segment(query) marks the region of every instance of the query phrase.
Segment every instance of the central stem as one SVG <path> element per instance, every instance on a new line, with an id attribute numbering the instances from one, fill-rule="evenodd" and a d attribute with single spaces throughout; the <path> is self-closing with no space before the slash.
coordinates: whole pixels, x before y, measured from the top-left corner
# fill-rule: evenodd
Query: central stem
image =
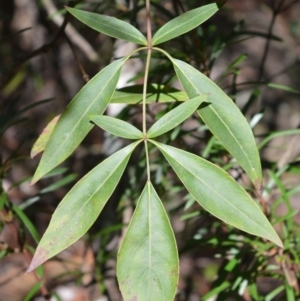
<path id="1" fill-rule="evenodd" d="M 147 24 L 147 39 L 148 43 L 147 48 L 147 55 L 145 67 L 144 83 L 143 88 L 143 113 L 142 111 L 143 117 L 143 132 L 144 138 L 145 148 L 147 167 L 147 181 L 150 181 L 150 169 L 149 158 L 147 141 L 146 132 L 147 134 L 146 119 L 146 104 L 147 88 L 149 69 L 151 57 L 152 49 L 152 37 L 151 26 L 150 5 L 150 0 L 146 0 L 146 4 Z"/>
<path id="2" fill-rule="evenodd" d="M 146 60 L 145 71 L 143 87 L 143 133 L 145 138 L 146 136 L 147 131 L 146 124 L 146 104 L 147 92 L 147 88 L 149 69 L 150 63 L 152 50 L 151 47 L 148 47 L 147 52 L 147 56 Z"/>

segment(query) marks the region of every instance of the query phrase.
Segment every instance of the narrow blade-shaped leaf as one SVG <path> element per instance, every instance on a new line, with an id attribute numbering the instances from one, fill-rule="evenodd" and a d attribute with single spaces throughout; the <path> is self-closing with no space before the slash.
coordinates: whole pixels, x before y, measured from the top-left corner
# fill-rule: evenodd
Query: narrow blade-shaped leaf
<path id="1" fill-rule="evenodd" d="M 56 116 L 47 124 L 47 125 L 44 129 L 40 136 L 39 136 L 37 140 L 34 144 L 31 151 L 30 156 L 32 158 L 34 158 L 36 155 L 45 150 L 47 143 L 48 142 L 54 128 L 60 116 L 60 115 Z"/>
<path id="2" fill-rule="evenodd" d="M 229 97 L 212 81 L 200 72 L 188 64 L 180 60 L 172 59 L 176 73 L 181 83 L 189 97 L 195 97 L 202 94 L 210 94 L 207 98 L 207 105 L 198 110 L 198 113 L 214 135 L 233 156 L 246 172 L 251 180 L 254 184 L 258 193 L 261 191 L 262 177 L 261 165 L 259 155 L 251 128 L 239 109 Z"/>
<path id="3" fill-rule="evenodd" d="M 143 34 L 137 29 L 128 23 L 113 17 L 108 16 L 90 12 L 72 8 L 66 7 L 67 10 L 80 21 L 97 31 L 105 34 L 112 37 L 132 42 L 136 44 L 147 45 L 147 40 Z"/>
<path id="4" fill-rule="evenodd" d="M 186 92 L 173 88 L 173 87 L 155 84 L 152 84 L 147 87 L 146 102 L 149 103 L 156 102 L 163 103 L 179 101 L 184 101 L 188 100 L 188 96 L 187 96 Z M 111 103 L 141 104 L 143 99 L 143 85 L 135 85 L 133 86 L 126 87 L 116 91 L 113 96 L 110 102 Z"/>
<path id="5" fill-rule="evenodd" d="M 268 220 L 255 202 L 250 197 L 246 191 L 234 181 L 232 177 L 220 168 L 204 159 L 192 154 L 173 147 L 152 141 L 161 151 L 172 167 L 177 175 L 190 193 L 198 202 L 201 206 L 209 212 L 225 222 L 235 227 L 251 234 L 259 236 L 267 239 L 282 247 L 282 242 Z"/>
<path id="6" fill-rule="evenodd" d="M 189 11 L 175 18 L 167 23 L 158 30 L 153 37 L 152 45 L 154 46 L 179 36 L 193 29 L 201 24 L 211 17 L 215 13 L 218 11 L 218 5 L 214 3 L 212 4 L 206 5 Z"/>
<path id="7" fill-rule="evenodd" d="M 139 139 L 143 138 L 143 133 L 138 129 L 134 126 L 122 120 L 108 116 L 96 115 L 90 115 L 90 120 L 103 129 L 108 132 L 112 134 L 123 138 L 130 139 Z"/>
<path id="8" fill-rule="evenodd" d="M 53 215 L 49 225 L 38 246 L 27 273 L 33 270 L 44 262 L 69 246 L 75 242 L 87 232 L 99 215 L 104 206 L 116 187 L 125 168 L 132 152 L 139 141 L 120 150 L 108 158 L 97 166 L 79 181 L 69 192 L 60 203 Z"/>
<path id="9" fill-rule="evenodd" d="M 28 230 L 30 234 L 31 234 L 36 243 L 39 243 L 40 239 L 40 236 L 37 230 L 31 221 L 23 211 L 17 205 L 13 204 L 11 204 L 14 211 L 18 216 L 19 218 L 24 224 Z"/>
<path id="10" fill-rule="evenodd" d="M 67 158 L 76 148 L 92 128 L 93 126 L 89 121 L 87 115 L 94 114 L 102 114 L 105 110 L 113 94 L 117 84 L 122 66 L 127 58 L 123 58 L 114 62 L 102 70 L 85 85 L 74 98 L 60 117 L 53 131 L 47 144 L 46 148 L 32 181 L 32 184 L 38 181 L 43 176 Z"/>
<path id="11" fill-rule="evenodd" d="M 123 297 L 125 301 L 135 300 L 148 301 L 173 301 L 175 296 L 179 270 L 177 248 L 173 232 L 167 215 L 162 204 L 151 183 L 148 182 L 143 191 L 118 254 L 117 271 L 118 280 Z"/>
<path id="12" fill-rule="evenodd" d="M 281 90 L 286 91 L 293 93 L 299 94 L 300 92 L 300 91 L 293 88 L 289 86 L 285 85 L 284 85 L 273 83 L 272 84 L 271 82 L 267 84 L 267 86 L 273 88 Z"/>
<path id="13" fill-rule="evenodd" d="M 205 94 L 200 96 L 196 97 L 183 103 L 166 114 L 155 123 L 151 127 L 148 131 L 147 135 L 149 138 L 153 138 L 163 134 L 167 132 L 177 126 L 182 122 L 188 118 L 200 105 L 207 97 Z"/>

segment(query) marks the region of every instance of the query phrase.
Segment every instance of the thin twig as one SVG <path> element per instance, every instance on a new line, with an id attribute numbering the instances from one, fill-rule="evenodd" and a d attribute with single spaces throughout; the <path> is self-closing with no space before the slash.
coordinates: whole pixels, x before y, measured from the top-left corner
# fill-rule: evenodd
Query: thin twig
<path id="1" fill-rule="evenodd" d="M 175 10 L 175 14 L 178 16 L 179 15 L 178 2 L 177 0 L 172 0 L 174 9 Z"/>
<path id="2" fill-rule="evenodd" d="M 6 85 L 17 72 L 25 62 L 26 62 L 32 58 L 44 53 L 45 53 L 52 49 L 61 39 L 64 35 L 64 31 L 69 21 L 70 15 L 67 13 L 65 16 L 63 23 L 58 30 L 54 38 L 50 42 L 45 44 L 39 48 L 26 55 L 17 61 L 15 65 L 4 79 L 0 86 L 0 91 Z"/>
<path id="3" fill-rule="evenodd" d="M 67 34 L 65 34 L 65 38 L 68 44 L 71 49 L 77 63 L 80 70 L 82 74 L 83 79 L 87 82 L 88 82 L 90 78 L 89 79 L 89 75 L 86 72 L 76 53 L 76 52 L 72 43 L 68 37 Z"/>
<path id="4" fill-rule="evenodd" d="M 195 56 L 195 60 L 196 62 L 200 62 L 200 64 L 205 72 L 209 72 L 208 65 L 207 67 L 206 61 L 205 54 L 204 56 L 202 45 L 198 35 L 196 29 L 193 29 L 191 32 L 192 40 L 195 46 L 195 49 L 198 49 L 198 52 L 196 52 L 196 55 L 199 55 L 199 61 L 197 56 Z M 178 6 L 179 6 L 183 13 L 185 12 L 185 10 L 181 0 L 174 0 Z M 198 67 L 201 68 L 201 66 Z M 184 46 L 185 48 L 185 45 Z"/>
<path id="5" fill-rule="evenodd" d="M 261 62 L 259 67 L 259 71 L 258 80 L 259 81 L 262 79 L 264 71 L 266 61 L 269 50 L 271 39 L 272 34 L 275 21 L 278 15 L 281 11 L 282 5 L 283 5 L 285 0 L 281 0 L 276 9 L 274 4 L 272 19 L 269 26 L 268 32 L 268 36 L 266 44 L 264 50 Z"/>
<path id="6" fill-rule="evenodd" d="M 150 1 L 148 0 L 146 0 L 146 10 L 147 26 L 147 36 L 148 44 L 148 48 L 150 47 L 151 49 L 152 43 L 152 35 L 151 22 L 150 5 Z"/>
<path id="7" fill-rule="evenodd" d="M 91 62 L 99 62 L 100 58 L 98 54 L 94 49 L 92 45 L 70 24 L 68 24 L 67 28 L 66 26 L 65 32 L 68 36 L 74 45 L 80 49 Z M 62 25 L 63 19 L 58 9 L 55 5 L 53 1 L 54 0 L 41 0 L 41 1 L 49 16 L 52 16 L 52 21 L 58 26 Z M 82 0 L 75 0 L 77 1 L 72 1 L 72 6 L 74 6 L 78 3 L 82 2 Z"/>

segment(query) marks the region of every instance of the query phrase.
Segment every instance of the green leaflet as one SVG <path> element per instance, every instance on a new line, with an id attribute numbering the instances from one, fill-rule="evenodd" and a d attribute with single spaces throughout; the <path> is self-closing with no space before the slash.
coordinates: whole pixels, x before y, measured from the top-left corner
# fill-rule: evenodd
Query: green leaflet
<path id="1" fill-rule="evenodd" d="M 155 123 L 150 128 L 147 133 L 147 138 L 153 138 L 163 134 L 167 132 L 177 126 L 182 122 L 188 118 L 198 108 L 202 102 L 206 100 L 207 96 L 205 94 L 200 96 L 196 97 L 185 102 L 181 104 L 166 114 Z"/>
<path id="2" fill-rule="evenodd" d="M 94 122 L 97 125 L 106 131 L 112 134 L 123 138 L 130 139 L 142 139 L 143 137 L 143 133 L 138 129 L 134 126 L 122 120 L 108 116 L 96 115 L 90 115 L 90 120 Z"/>
<path id="3" fill-rule="evenodd" d="M 79 92 L 70 103 L 59 119 L 51 135 L 41 160 L 32 180 L 32 184 L 36 182 L 47 173 L 67 158 L 76 148 L 92 128 L 93 126 L 89 121 L 87 115 L 94 114 L 102 114 L 105 110 L 114 92 L 120 73 L 122 66 L 128 57 L 125 57 L 114 62 L 102 70 L 87 83 Z"/>
<path id="4" fill-rule="evenodd" d="M 193 29 L 201 24 L 211 17 L 214 13 L 218 11 L 218 5 L 214 3 L 197 8 L 189 11 L 175 18 L 167 23 L 158 30 L 153 37 L 152 44 L 154 46 L 172 39 L 181 35 Z"/>
<path id="5" fill-rule="evenodd" d="M 135 300 L 148 301 L 173 301 L 176 292 L 176 288 L 178 280 L 179 266 L 177 250 L 175 239 L 168 217 L 160 200 L 151 183 L 148 181 L 142 193 L 124 239 L 118 254 L 117 269 L 117 274 L 118 280 L 123 297 L 125 301 Z"/>
<path id="6" fill-rule="evenodd" d="M 132 42 L 136 44 L 147 45 L 147 40 L 143 34 L 129 23 L 123 21 L 113 17 L 108 16 L 76 9 L 68 7 L 65 8 L 80 21 L 97 31 L 98 31 L 112 37 L 127 41 Z"/>
<path id="7" fill-rule="evenodd" d="M 146 103 L 158 102 L 162 103 L 178 101 L 184 101 L 188 100 L 187 94 L 183 91 L 181 91 L 171 87 L 157 84 L 152 84 L 147 87 Z M 115 103 L 136 104 L 141 104 L 143 97 L 142 92 L 143 94 L 143 85 L 135 85 L 126 87 L 116 91 L 111 99 L 110 103 Z"/>
<path id="8" fill-rule="evenodd" d="M 253 134 L 245 118 L 238 108 L 228 96 L 211 80 L 194 68 L 186 63 L 176 59 L 171 58 L 177 75 L 188 96 L 192 98 L 202 94 L 210 94 L 207 98 L 208 105 L 198 110 L 198 113 L 214 135 L 233 156 L 246 172 L 251 180 L 254 184 L 258 193 L 260 194 L 262 182 L 262 173 L 259 155 Z"/>
<path id="9" fill-rule="evenodd" d="M 157 142 L 152 141 L 161 151 L 168 161 L 186 188 L 197 201 L 203 207 L 209 212 L 225 222 L 235 227 L 251 234 L 259 236 L 267 239 L 282 247 L 282 242 L 269 222 L 256 203 L 250 197 L 247 192 L 232 179 L 225 171 L 213 164 L 197 156 L 170 146 L 165 145 Z"/>
<path id="10" fill-rule="evenodd" d="M 109 198 L 113 192 L 121 177 L 132 152 L 140 141 L 138 141 L 118 151 L 104 161 L 92 170 L 75 185 L 64 198 L 59 205 L 53 215 L 49 225 L 38 246 L 27 273 L 33 270 L 44 262 L 69 246 L 75 242 L 87 232 L 97 218 Z"/>

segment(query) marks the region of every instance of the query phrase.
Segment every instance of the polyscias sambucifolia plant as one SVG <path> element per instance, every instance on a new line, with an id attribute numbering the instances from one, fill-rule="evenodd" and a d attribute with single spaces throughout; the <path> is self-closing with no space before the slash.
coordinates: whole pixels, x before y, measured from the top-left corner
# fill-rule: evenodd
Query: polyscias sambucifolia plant
<path id="1" fill-rule="evenodd" d="M 201 157 L 157 141 L 156 138 L 171 130 L 187 119 L 196 111 L 211 131 L 241 166 L 250 178 L 259 198 L 262 187 L 262 174 L 260 160 L 254 137 L 249 125 L 237 106 L 215 83 L 189 64 L 173 57 L 157 45 L 177 37 L 197 27 L 218 11 L 218 4 L 211 4 L 186 12 L 163 25 L 152 38 L 150 12 L 150 1 L 146 0 L 147 22 L 147 39 L 141 32 L 131 25 L 115 18 L 67 7 L 68 12 L 90 27 L 109 36 L 142 45 L 127 56 L 113 62 L 91 79 L 77 94 L 57 121 L 48 141 L 38 146 L 44 152 L 32 181 L 33 184 L 66 159 L 77 147 L 95 124 L 114 135 L 134 141 L 99 164 L 77 183 L 64 198 L 54 213 L 49 226 L 38 246 L 27 273 L 33 270 L 47 260 L 72 244 L 85 234 L 95 221 L 116 187 L 134 150 L 140 143 L 144 143 L 147 166 L 147 179 L 118 254 L 117 267 L 117 277 L 124 300 L 147 300 L 166 301 L 174 299 L 179 273 L 179 262 L 175 238 L 167 215 L 162 203 L 151 182 L 148 143 L 154 144 L 163 155 L 194 199 L 204 208 L 212 214 L 227 223 L 246 232 L 270 240 L 282 248 L 282 242 L 261 210 L 244 189 L 225 171 Z M 142 131 L 123 120 L 102 115 L 110 102 L 120 103 L 119 97 L 127 100 L 128 104 L 136 102 L 129 89 L 125 92 L 114 93 L 123 64 L 135 54 L 143 51 L 147 51 L 142 92 L 139 96 L 142 101 Z M 167 87 L 160 87 L 158 94 L 151 98 L 148 93 L 148 78 L 150 62 L 153 52 L 159 52 L 171 61 L 178 79 L 185 91 L 173 91 L 169 93 Z M 182 103 L 167 113 L 147 129 L 146 124 L 147 103 L 152 101 L 167 102 L 171 98 Z M 153 92 L 157 86 L 153 83 L 150 88 Z"/>

